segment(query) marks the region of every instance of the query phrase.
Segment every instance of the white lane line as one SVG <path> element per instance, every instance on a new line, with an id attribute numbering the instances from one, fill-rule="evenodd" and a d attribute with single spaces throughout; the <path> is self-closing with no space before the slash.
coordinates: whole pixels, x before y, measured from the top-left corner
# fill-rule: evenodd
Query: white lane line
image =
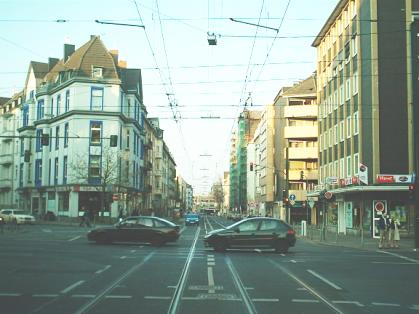
<path id="1" fill-rule="evenodd" d="M 412 305 L 408 308 L 414 310 L 419 310 L 419 305 Z"/>
<path id="2" fill-rule="evenodd" d="M 339 300 L 334 300 L 336 301 L 331 301 L 335 304 L 352 304 L 356 305 L 360 307 L 364 307 L 365 306 L 361 303 L 357 301 L 353 301 Z"/>
<path id="3" fill-rule="evenodd" d="M 215 266 L 215 263 L 213 262 L 209 262 L 208 261 L 207 266 Z"/>
<path id="4" fill-rule="evenodd" d="M 131 253 L 135 253 L 137 251 L 135 250 L 130 250 Z"/>
<path id="5" fill-rule="evenodd" d="M 167 286 L 168 289 L 175 289 L 178 287 L 176 286 Z"/>
<path id="6" fill-rule="evenodd" d="M 260 249 L 254 249 L 255 252 L 260 253 L 263 251 Z"/>
<path id="7" fill-rule="evenodd" d="M 76 236 L 68 240 L 69 242 L 74 241 L 82 237 L 81 236 L 81 235 L 77 236 Z"/>
<path id="8" fill-rule="evenodd" d="M 380 250 L 376 251 L 384 254 L 386 254 L 400 258 L 413 263 L 418 264 L 419 264 L 419 261 L 411 258 L 394 253 L 386 251 L 378 251 Z"/>
<path id="9" fill-rule="evenodd" d="M 397 265 L 417 265 L 417 263 L 409 262 L 386 262 L 374 261 L 370 263 L 376 264 L 380 264 Z"/>
<path id="10" fill-rule="evenodd" d="M 299 287 L 298 289 L 297 287 L 297 290 L 302 291 L 306 291 L 307 289 L 303 287 Z"/>
<path id="11" fill-rule="evenodd" d="M 65 294 L 72 290 L 78 286 L 84 283 L 85 281 L 83 280 L 81 280 L 71 285 L 64 289 L 59 293 L 64 294 Z"/>
<path id="12" fill-rule="evenodd" d="M 206 255 L 209 257 L 207 258 L 210 258 L 214 259 L 214 255 L 210 254 Z"/>
<path id="13" fill-rule="evenodd" d="M 319 303 L 319 300 L 311 299 L 292 299 L 292 302 L 299 303 Z"/>
<path id="14" fill-rule="evenodd" d="M 179 233 L 180 234 L 182 234 L 186 229 L 185 225 L 183 228 L 182 227 Z"/>
<path id="15" fill-rule="evenodd" d="M 105 271 L 109 269 L 111 266 L 112 265 L 107 265 L 102 269 L 100 269 L 95 272 L 95 274 L 100 274 Z"/>
<path id="16" fill-rule="evenodd" d="M 52 230 L 50 229 L 42 229 L 42 231 L 48 233 L 52 232 Z"/>
<path id="17" fill-rule="evenodd" d="M 57 294 L 33 294 L 32 297 L 49 298 L 54 298 L 60 296 Z"/>
<path id="18" fill-rule="evenodd" d="M 207 257 L 207 261 L 209 262 L 213 262 L 216 260 L 212 257 Z"/>
<path id="19" fill-rule="evenodd" d="M 75 294 L 70 296 L 73 298 L 93 298 L 96 296 L 92 294 Z"/>
<path id="20" fill-rule="evenodd" d="M 279 254 L 284 257 L 287 256 L 283 253 Z"/>
<path id="21" fill-rule="evenodd" d="M 144 296 L 144 299 L 148 299 L 163 300 L 169 300 L 172 298 L 169 296 Z"/>
<path id="22" fill-rule="evenodd" d="M 275 298 L 252 298 L 252 301 L 255 302 L 279 302 L 279 299 Z"/>
<path id="23" fill-rule="evenodd" d="M 128 257 L 126 256 L 121 256 L 120 259 L 126 259 Z"/>
<path id="24" fill-rule="evenodd" d="M 22 295 L 23 294 L 17 293 L 0 293 L 0 297 L 17 297 Z"/>
<path id="25" fill-rule="evenodd" d="M 298 263 L 293 259 L 289 260 L 293 263 Z"/>
<path id="26" fill-rule="evenodd" d="M 321 280 L 332 287 L 337 290 L 342 290 L 342 288 L 335 284 L 330 281 L 317 273 L 309 269 L 307 271 L 313 275 L 314 276 Z"/>
<path id="27" fill-rule="evenodd" d="M 400 304 L 392 303 L 385 303 L 377 302 L 373 302 L 370 304 L 377 306 L 383 306 L 396 307 L 400 307 Z"/>
<path id="28" fill-rule="evenodd" d="M 208 267 L 208 293 L 215 293 L 215 289 L 214 286 L 215 286 L 213 273 L 213 269 L 212 267 Z"/>
<path id="29" fill-rule="evenodd" d="M 108 295 L 106 296 L 105 297 L 105 298 L 110 299 L 130 299 L 133 297 L 129 295 Z"/>

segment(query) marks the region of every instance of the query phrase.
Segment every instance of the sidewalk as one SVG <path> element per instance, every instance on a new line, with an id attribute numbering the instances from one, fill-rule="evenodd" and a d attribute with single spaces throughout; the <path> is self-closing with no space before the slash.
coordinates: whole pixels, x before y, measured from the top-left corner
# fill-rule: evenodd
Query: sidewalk
<path id="1" fill-rule="evenodd" d="M 307 235 L 302 237 L 300 226 L 295 226 L 295 230 L 297 234 L 297 237 L 303 239 L 322 244 L 355 248 L 375 251 L 379 250 L 378 245 L 379 239 L 372 238 L 370 234 L 365 232 L 363 236 L 359 234 L 338 234 L 329 230 L 325 231 L 325 238 L 323 238 L 321 229 L 313 228 L 310 226 L 307 230 Z M 389 250 L 393 252 L 410 252 L 415 251 L 415 242 L 413 237 L 401 237 L 401 239 L 399 242 L 399 248 L 385 248 L 385 250 Z M 419 253 L 419 250 L 416 251 Z"/>

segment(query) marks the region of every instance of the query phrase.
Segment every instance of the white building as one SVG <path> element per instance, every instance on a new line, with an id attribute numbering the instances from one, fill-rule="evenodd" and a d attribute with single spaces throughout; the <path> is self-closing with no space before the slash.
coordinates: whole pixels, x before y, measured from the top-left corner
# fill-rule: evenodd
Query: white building
<path id="1" fill-rule="evenodd" d="M 98 36 L 91 36 L 91 40 L 75 51 L 74 45 L 65 45 L 63 60 L 50 59 L 47 72 L 39 83 L 39 75 L 31 65 L 28 73 L 24 93 L 26 97 L 21 107 L 21 114 L 19 136 L 24 137 L 19 146 L 20 155 L 17 162 L 19 177 L 18 184 L 20 207 L 42 214 L 49 210 L 58 215 L 74 217 L 79 215 L 79 210 L 83 207 L 109 215 L 107 210 L 111 209 L 112 216 L 116 216 L 119 208 L 125 208 L 128 212 L 134 209 L 141 209 L 141 193 L 143 189 L 143 153 L 145 108 L 143 104 L 142 94 L 141 69 L 127 69 L 124 62 L 118 62 L 117 51 L 108 51 Z M 116 135 L 117 147 L 110 147 L 110 137 Z M 42 134 L 49 135 L 48 145 L 42 146 Z"/>

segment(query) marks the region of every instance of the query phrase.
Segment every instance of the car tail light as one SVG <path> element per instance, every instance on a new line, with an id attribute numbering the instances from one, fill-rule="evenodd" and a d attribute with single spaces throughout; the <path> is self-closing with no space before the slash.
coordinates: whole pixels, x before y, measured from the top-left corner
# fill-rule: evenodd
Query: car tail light
<path id="1" fill-rule="evenodd" d="M 288 235 L 295 235 L 295 231 L 293 229 L 289 229 L 287 232 Z"/>

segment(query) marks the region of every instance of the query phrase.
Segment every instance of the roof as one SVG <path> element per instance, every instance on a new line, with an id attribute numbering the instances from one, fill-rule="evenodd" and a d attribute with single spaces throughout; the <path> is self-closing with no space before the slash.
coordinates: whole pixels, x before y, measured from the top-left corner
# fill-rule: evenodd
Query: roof
<path id="1" fill-rule="evenodd" d="M 283 97 L 300 96 L 306 95 L 310 94 L 314 96 L 316 95 L 316 91 L 315 78 L 313 75 L 311 76 L 290 88 L 285 91 L 282 95 Z"/>
<path id="2" fill-rule="evenodd" d="M 7 100 L 8 102 L 11 98 L 4 97 L 0 97 L 0 106 L 5 105 L 3 104 L 7 103 Z"/>
<path id="3" fill-rule="evenodd" d="M 122 88 L 127 92 L 136 92 L 140 95 L 141 101 L 142 103 L 142 82 L 141 69 L 135 69 L 119 68 L 120 80 L 121 78 L 122 84 Z"/>
<path id="4" fill-rule="evenodd" d="M 31 61 L 30 64 L 30 65 L 33 69 L 35 78 L 38 79 L 43 79 L 48 72 L 48 63 L 44 63 L 35 61 Z"/>
<path id="5" fill-rule="evenodd" d="M 45 81 L 54 81 L 58 74 L 62 71 L 72 70 L 78 72 L 78 76 L 92 77 L 92 66 L 99 67 L 103 69 L 102 75 L 104 79 L 119 79 L 115 62 L 112 56 L 106 48 L 98 36 L 91 36 L 90 40 L 71 54 L 66 62 L 62 58 L 45 77 Z"/>
<path id="6" fill-rule="evenodd" d="M 349 0 L 340 0 L 331 14 L 322 28 L 319 33 L 315 38 L 315 39 L 312 44 L 312 47 L 317 47 L 320 43 L 321 41 L 335 21 L 338 16 Z"/>

